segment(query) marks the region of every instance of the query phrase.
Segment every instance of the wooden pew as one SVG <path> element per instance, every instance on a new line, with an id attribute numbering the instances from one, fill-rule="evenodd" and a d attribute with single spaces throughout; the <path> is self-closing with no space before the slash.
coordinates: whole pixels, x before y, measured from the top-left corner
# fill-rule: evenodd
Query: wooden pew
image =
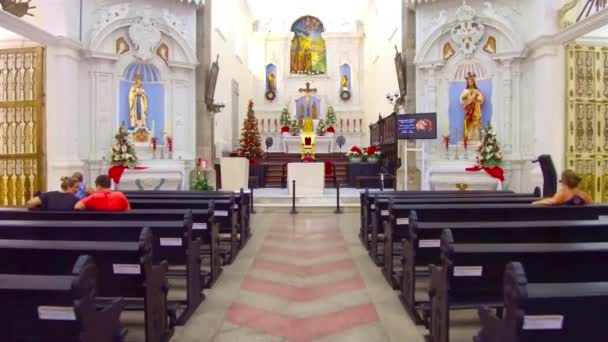
<path id="1" fill-rule="evenodd" d="M 394 191 L 370 192 L 367 190 L 360 195 L 361 207 L 361 225 L 360 238 L 366 249 L 369 249 L 370 240 L 369 236 L 372 230 L 372 215 L 375 208 L 375 201 L 378 199 L 384 199 L 388 204 L 388 200 L 392 198 L 417 198 L 466 197 L 497 197 L 501 196 L 512 197 L 540 197 L 540 189 L 536 188 L 533 194 L 517 194 L 511 191 L 457 191 Z M 382 227 L 381 223 L 378 227 Z"/>
<path id="2" fill-rule="evenodd" d="M 398 231 L 393 231 L 387 235 L 387 227 L 385 223 L 390 220 L 390 213 L 389 206 L 394 205 L 405 206 L 410 205 L 433 204 L 489 204 L 493 203 L 516 204 L 529 204 L 539 199 L 538 197 L 521 196 L 513 197 L 501 196 L 495 197 L 491 196 L 485 197 L 443 197 L 413 198 L 401 198 L 379 199 L 376 200 L 375 208 L 372 212 L 372 223 L 371 240 L 369 254 L 373 261 L 379 266 L 383 266 L 391 254 L 386 254 L 387 251 L 394 252 L 395 243 L 400 244 L 401 238 Z M 392 265 L 392 259 L 389 263 Z M 394 238 L 393 234 L 397 234 Z M 382 241 L 382 246 L 379 245 Z"/>
<path id="3" fill-rule="evenodd" d="M 450 309 L 467 309 L 478 308 L 484 305 L 491 308 L 502 308 L 502 285 L 505 265 L 512 261 L 519 261 L 526 267 L 531 282 L 538 283 L 571 282 L 608 282 L 608 271 L 600 267 L 608 258 L 608 243 L 492 243 L 476 244 L 458 243 L 454 241 L 450 230 L 444 230 L 441 239 L 441 266 L 430 265 L 431 274 L 429 292 L 431 303 L 431 315 L 429 337 L 429 342 L 449 342 Z"/>
<path id="4" fill-rule="evenodd" d="M 414 257 L 411 257 L 411 248 L 407 245 L 410 237 L 406 234 L 410 231 L 418 231 L 418 226 L 426 221 L 450 223 L 476 221 L 520 221 L 563 220 L 597 220 L 599 216 L 608 212 L 608 206 L 602 205 L 590 205 L 578 207 L 571 206 L 565 207 L 557 207 L 517 204 L 438 204 L 434 205 L 421 205 L 405 206 L 395 205 L 391 207 L 391 220 L 384 224 L 393 226 L 390 232 L 400 231 L 403 235 L 402 260 L 403 271 L 401 276 L 388 277 L 395 285 L 395 278 L 401 279 L 401 300 L 407 311 L 413 314 L 414 319 L 418 319 L 417 309 L 428 310 L 428 303 L 419 303 L 415 301 L 416 266 L 428 266 L 428 260 L 417 258 L 420 248 L 414 250 Z M 436 242 L 427 242 L 427 246 L 431 244 L 436 246 Z M 392 265 L 388 265 L 386 269 L 392 269 Z"/>
<path id="5" fill-rule="evenodd" d="M 176 273 L 186 279 L 186 300 L 169 303 L 186 307 L 177 318 L 176 324 L 183 326 L 204 299 L 201 272 L 200 239 L 192 240 L 192 232 L 191 213 L 187 213 L 187 221 L 40 221 L 26 221 L 18 220 L 0 221 L 0 239 L 31 240 L 86 241 L 118 241 L 127 242 L 138 241 L 143 226 L 148 227 L 152 232 L 154 249 L 158 252 L 154 255 L 153 264 L 159 264 L 166 260 L 170 266 L 180 266 L 185 265 L 185 272 Z"/>
<path id="6" fill-rule="evenodd" d="M 108 303 L 103 298 L 112 301 L 116 298 L 124 298 L 124 309 L 144 310 L 146 342 L 167 342 L 173 334 L 175 312 L 168 307 L 167 302 L 168 283 L 166 274 L 169 266 L 165 260 L 159 265 L 153 265 L 155 252 L 152 234 L 149 228 L 143 228 L 138 242 L 65 241 L 19 240 L 0 240 L 0 260 L 11 260 L 0 264 L 0 273 L 35 275 L 69 275 L 72 271 L 71 267 L 81 254 L 91 255 L 99 271 L 97 295 L 97 303 Z"/>
<path id="7" fill-rule="evenodd" d="M 11 342 L 27 341 L 50 342 L 112 342 L 123 341 L 126 333 L 120 322 L 120 316 L 123 300 L 117 299 L 105 306 L 98 308 L 95 301 L 97 278 L 97 269 L 90 256 L 81 255 L 77 259 L 69 275 L 48 275 L 0 274 L 0 320 L 2 324 L 2 341 Z"/>
<path id="8" fill-rule="evenodd" d="M 521 263 L 514 262 L 508 264 L 505 271 L 503 292 L 505 312 L 504 318 L 500 319 L 487 308 L 480 308 L 479 313 L 481 328 L 479 334 L 474 338 L 474 342 L 537 342 L 541 341 L 562 342 L 580 341 L 591 342 L 606 342 L 606 336 L 604 324 L 606 323 L 605 310 L 608 305 L 608 282 L 576 283 L 552 283 L 546 284 L 528 283 L 528 278 Z"/>
<path id="9" fill-rule="evenodd" d="M 243 240 L 243 247 L 245 242 L 250 238 L 251 234 L 250 216 L 251 214 L 251 194 L 241 189 L 240 192 L 212 191 L 204 191 L 200 192 L 194 191 L 127 191 L 123 193 L 130 199 L 184 199 L 188 198 L 193 199 L 211 199 L 213 200 L 234 198 L 235 205 L 235 210 L 238 216 L 239 227 L 244 227 L 238 231 L 244 231 L 245 237 Z"/>
<path id="10" fill-rule="evenodd" d="M 201 250 L 203 255 L 210 257 L 210 266 L 208 272 L 202 271 L 203 283 L 204 287 L 211 287 L 217 280 L 222 272 L 222 264 L 219 252 L 219 227 L 215 220 L 213 208 L 206 210 L 165 209 L 149 210 L 133 210 L 125 212 L 94 212 L 86 211 L 64 212 L 32 211 L 11 208 L 13 209 L 0 210 L 0 220 L 33 220 L 62 221 L 74 220 L 91 221 L 132 221 L 136 222 L 159 221 L 177 221 L 182 220 L 187 224 L 191 222 L 193 240 L 200 239 L 203 246 Z"/>

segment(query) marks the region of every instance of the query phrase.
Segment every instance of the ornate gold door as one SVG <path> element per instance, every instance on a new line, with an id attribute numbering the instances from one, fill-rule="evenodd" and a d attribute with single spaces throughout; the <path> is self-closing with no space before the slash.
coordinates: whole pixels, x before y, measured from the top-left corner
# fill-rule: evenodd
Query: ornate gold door
<path id="1" fill-rule="evenodd" d="M 608 202 L 608 46 L 595 46 L 576 44 L 567 45 L 567 88 L 568 93 L 567 106 L 567 167 L 574 170 L 583 178 L 581 189 L 592 195 L 595 201 L 602 202 Z"/>
<path id="2" fill-rule="evenodd" d="M 0 206 L 22 206 L 35 192 L 45 190 L 45 181 L 43 151 L 43 126 L 42 117 L 43 95 L 43 58 L 44 50 L 40 48 L 23 48 L 19 49 L 0 50 Z"/>

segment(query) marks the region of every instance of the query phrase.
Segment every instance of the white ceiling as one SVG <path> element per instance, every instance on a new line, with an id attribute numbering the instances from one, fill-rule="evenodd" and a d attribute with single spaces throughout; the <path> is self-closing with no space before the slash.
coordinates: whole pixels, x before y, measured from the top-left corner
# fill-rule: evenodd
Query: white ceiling
<path id="1" fill-rule="evenodd" d="M 322 20 L 329 18 L 346 18 L 354 20 L 363 20 L 367 11 L 369 6 L 370 0 L 246 0 L 247 3 L 254 19 L 265 19 L 272 18 L 276 19 L 283 18 L 288 18 L 290 19 L 305 15 L 312 15 L 317 17 Z M 394 1 L 392 0 L 378 0 L 381 1 Z"/>

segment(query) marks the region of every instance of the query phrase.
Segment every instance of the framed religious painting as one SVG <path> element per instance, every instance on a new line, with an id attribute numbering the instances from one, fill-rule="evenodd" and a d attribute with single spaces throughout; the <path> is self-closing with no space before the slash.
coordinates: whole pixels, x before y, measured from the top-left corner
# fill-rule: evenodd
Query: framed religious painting
<path id="1" fill-rule="evenodd" d="M 402 55 L 397 49 L 396 45 L 395 48 L 396 52 L 395 59 L 395 63 L 397 78 L 399 87 L 400 95 L 404 97 L 407 93 L 406 74 L 406 72 L 404 62 Z"/>

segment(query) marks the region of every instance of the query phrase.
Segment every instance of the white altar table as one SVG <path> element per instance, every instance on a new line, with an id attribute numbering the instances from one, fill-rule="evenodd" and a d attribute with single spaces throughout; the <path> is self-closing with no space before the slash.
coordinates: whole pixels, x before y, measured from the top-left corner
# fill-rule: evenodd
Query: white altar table
<path id="1" fill-rule="evenodd" d="M 135 190 L 187 190 L 186 175 L 183 166 L 175 165 L 146 165 L 142 163 L 141 167 L 146 167 L 146 169 L 137 170 L 133 169 L 126 169 L 121 178 L 119 184 L 115 185 L 116 190 L 124 191 Z"/>
<path id="2" fill-rule="evenodd" d="M 303 196 L 312 195 L 322 195 L 324 191 L 325 179 L 325 168 L 324 163 L 288 163 L 287 169 L 288 175 L 288 184 L 289 194 L 292 195 L 292 181 L 296 180 L 296 196 L 305 195 Z"/>
<path id="3" fill-rule="evenodd" d="M 315 154 L 324 154 L 333 152 L 334 136 L 315 136 L 316 149 Z M 288 153 L 300 153 L 301 136 L 282 136 L 283 152 Z"/>
<path id="4" fill-rule="evenodd" d="M 458 190 L 457 184 L 468 184 L 467 190 L 502 190 L 502 182 L 499 180 L 488 175 L 485 171 L 473 172 L 468 172 L 464 169 L 474 166 L 474 160 L 446 160 L 444 161 L 429 161 L 426 167 L 422 186 L 422 190 L 433 190 L 437 191 Z"/>

